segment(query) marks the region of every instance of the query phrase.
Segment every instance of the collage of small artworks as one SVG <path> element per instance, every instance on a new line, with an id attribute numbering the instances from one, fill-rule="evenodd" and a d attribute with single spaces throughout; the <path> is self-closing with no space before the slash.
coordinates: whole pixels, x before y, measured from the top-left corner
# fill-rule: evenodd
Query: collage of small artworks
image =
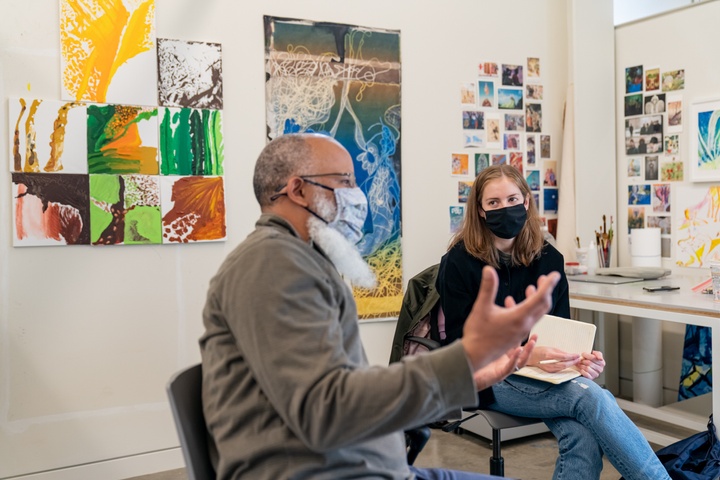
<path id="1" fill-rule="evenodd" d="M 518 169 L 525 177 L 533 193 L 534 200 L 553 235 L 557 225 L 558 183 L 556 161 L 551 159 L 551 140 L 549 134 L 543 134 L 543 88 L 540 57 L 527 57 L 526 62 L 509 64 L 489 62 L 479 63 L 477 69 L 478 80 L 462 84 L 460 90 L 461 113 L 458 122 L 462 128 L 462 147 L 450 155 L 452 177 L 458 177 L 457 204 L 449 206 L 451 234 L 461 229 L 468 197 L 475 177 L 484 169 L 491 165 L 508 164 Z"/>
<path id="2" fill-rule="evenodd" d="M 118 1 L 80 3 L 60 0 L 61 99 L 19 95 L 8 98 L 13 235 L 14 247 L 87 245 L 170 244 L 225 240 L 226 234 L 222 113 L 223 105 L 221 44 L 158 38 L 155 33 L 154 0 L 144 0 L 129 3 Z M 126 23 L 121 29 L 117 21 Z"/>
<path id="3" fill-rule="evenodd" d="M 671 182 L 684 182 L 684 162 L 680 155 L 680 134 L 683 128 L 683 101 L 682 92 L 685 86 L 685 70 L 662 71 L 660 67 L 646 67 L 640 65 L 625 68 L 624 124 L 625 130 L 624 142 L 627 161 L 627 178 L 628 230 L 640 228 L 661 228 L 662 257 L 671 257 Z"/>

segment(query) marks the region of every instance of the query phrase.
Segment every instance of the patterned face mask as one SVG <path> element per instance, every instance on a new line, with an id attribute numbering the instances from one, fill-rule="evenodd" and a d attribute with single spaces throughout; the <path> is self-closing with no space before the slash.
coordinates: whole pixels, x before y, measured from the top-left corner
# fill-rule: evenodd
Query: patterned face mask
<path id="1" fill-rule="evenodd" d="M 344 236 L 350 243 L 355 244 L 360 241 L 363 235 L 363 227 L 367 216 L 368 208 L 367 200 L 363 192 L 359 187 L 345 188 L 332 188 L 313 181 L 306 178 L 302 178 L 307 182 L 317 186 L 334 192 L 337 208 L 335 217 L 329 221 L 310 209 L 306 207 L 308 211 Z"/>

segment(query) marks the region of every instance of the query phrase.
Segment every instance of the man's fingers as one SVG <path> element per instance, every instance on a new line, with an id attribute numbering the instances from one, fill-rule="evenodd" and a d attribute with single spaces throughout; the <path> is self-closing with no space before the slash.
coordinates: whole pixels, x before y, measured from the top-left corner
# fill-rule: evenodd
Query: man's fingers
<path id="1" fill-rule="evenodd" d="M 494 304 L 498 288 L 498 279 L 497 272 L 492 267 L 484 266 L 482 273 L 482 279 L 479 291 L 473 306 L 473 309 L 480 308 L 478 309 L 483 309 Z"/>

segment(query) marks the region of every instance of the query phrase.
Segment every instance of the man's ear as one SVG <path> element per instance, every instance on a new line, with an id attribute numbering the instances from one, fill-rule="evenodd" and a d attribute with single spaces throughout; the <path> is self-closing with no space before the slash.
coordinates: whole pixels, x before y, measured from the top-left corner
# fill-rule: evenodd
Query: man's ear
<path id="1" fill-rule="evenodd" d="M 288 180 L 286 189 L 288 199 L 300 205 L 300 206 L 307 207 L 309 204 L 306 192 L 304 188 L 305 183 L 300 177 L 294 176 Z"/>

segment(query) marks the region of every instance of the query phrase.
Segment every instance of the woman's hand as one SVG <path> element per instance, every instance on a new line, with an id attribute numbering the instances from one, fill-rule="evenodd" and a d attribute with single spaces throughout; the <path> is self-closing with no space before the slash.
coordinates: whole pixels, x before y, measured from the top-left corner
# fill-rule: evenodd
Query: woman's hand
<path id="1" fill-rule="evenodd" d="M 550 373 L 559 372 L 563 370 L 580 364 L 583 357 L 579 354 L 568 353 L 562 350 L 552 347 L 545 346 L 535 347 L 528 364 Z"/>
<path id="2" fill-rule="evenodd" d="M 601 352 L 597 351 L 593 351 L 589 354 L 587 353 L 583 353 L 581 362 L 576 366 L 583 377 L 593 380 L 599 376 L 604 369 L 606 363 Z"/>
<path id="3" fill-rule="evenodd" d="M 491 386 L 499 382 L 519 369 L 525 366 L 534 348 L 538 336 L 534 335 L 523 346 L 510 349 L 502 356 L 475 372 L 473 377 L 478 390 L 482 390 Z"/>

